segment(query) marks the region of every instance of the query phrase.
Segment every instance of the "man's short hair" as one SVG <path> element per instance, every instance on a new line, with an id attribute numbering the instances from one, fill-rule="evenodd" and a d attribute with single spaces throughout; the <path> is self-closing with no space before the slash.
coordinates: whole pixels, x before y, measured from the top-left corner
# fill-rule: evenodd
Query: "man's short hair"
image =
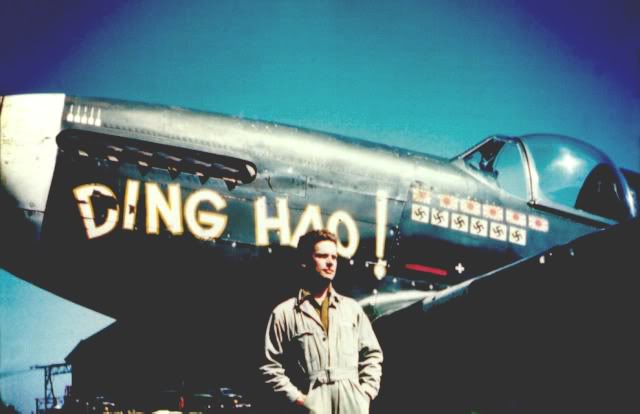
<path id="1" fill-rule="evenodd" d="M 303 262 L 306 262 L 312 255 L 314 251 L 314 247 L 318 242 L 325 241 L 331 241 L 337 245 L 337 236 L 333 233 L 327 230 L 313 230 L 308 232 L 299 238 L 298 249 L 299 256 Z"/>

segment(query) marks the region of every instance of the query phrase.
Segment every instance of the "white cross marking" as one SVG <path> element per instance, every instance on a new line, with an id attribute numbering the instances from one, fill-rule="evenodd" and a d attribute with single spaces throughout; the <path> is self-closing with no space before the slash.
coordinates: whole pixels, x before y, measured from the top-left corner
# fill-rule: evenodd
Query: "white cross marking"
<path id="1" fill-rule="evenodd" d="M 455 268 L 455 269 L 460 275 L 463 271 L 464 272 L 465 269 L 461 263 L 458 263 L 456 267 Z"/>

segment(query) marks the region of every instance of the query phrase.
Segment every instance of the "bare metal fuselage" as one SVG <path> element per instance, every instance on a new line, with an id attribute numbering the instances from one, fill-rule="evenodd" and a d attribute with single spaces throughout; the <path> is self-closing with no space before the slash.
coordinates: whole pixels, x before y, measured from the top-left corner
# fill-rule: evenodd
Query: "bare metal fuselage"
<path id="1" fill-rule="evenodd" d="M 446 286 L 450 286 L 598 228 L 538 210 L 488 186 L 446 160 L 386 146 L 296 128 L 174 108 L 58 95 L 5 96 L 2 108 L 2 173 L 4 233 L 3 242 L 13 247 L 4 252 L 2 265 L 17 275 L 76 302 L 116 317 L 135 315 L 167 301 L 189 307 L 222 293 L 224 298 L 244 297 L 246 290 L 234 288 L 263 282 L 267 290 L 278 292 L 290 283 L 292 252 L 300 235 L 312 228 L 329 228 L 340 235 L 341 281 L 343 289 L 373 305 L 377 296 L 404 291 L 402 303 Z M 485 210 L 496 207 L 500 212 L 510 211 L 525 217 L 522 223 L 488 219 Z M 547 231 L 533 231 L 528 223 L 534 216 L 548 223 Z M 379 296 L 387 308 L 391 297 Z"/>

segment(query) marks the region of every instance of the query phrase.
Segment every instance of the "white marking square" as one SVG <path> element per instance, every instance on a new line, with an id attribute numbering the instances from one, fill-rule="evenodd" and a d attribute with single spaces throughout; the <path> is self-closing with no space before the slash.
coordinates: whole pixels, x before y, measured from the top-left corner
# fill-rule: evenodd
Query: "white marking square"
<path id="1" fill-rule="evenodd" d="M 549 223 L 546 219 L 535 216 L 529 216 L 529 227 L 535 230 L 543 232 L 548 232 L 549 230 Z"/>
<path id="2" fill-rule="evenodd" d="M 455 197 L 448 195 L 440 195 L 438 196 L 439 200 L 439 204 L 441 208 L 445 208 L 449 210 L 458 210 L 458 199 Z"/>
<path id="3" fill-rule="evenodd" d="M 420 188 L 416 188 L 418 187 L 412 189 L 412 193 L 413 201 L 416 202 L 426 204 L 430 204 L 431 202 L 431 195 L 430 191 Z"/>
<path id="4" fill-rule="evenodd" d="M 518 227 L 512 226 L 510 226 L 509 233 L 509 242 L 524 246 L 525 244 L 526 246 L 526 230 L 523 229 Z"/>
<path id="5" fill-rule="evenodd" d="M 429 223 L 430 213 L 430 207 L 419 204 L 414 203 L 412 206 L 412 212 L 411 216 L 412 220 L 423 223 Z"/>
<path id="6" fill-rule="evenodd" d="M 451 213 L 451 228 L 458 231 L 465 232 L 469 232 L 469 216 L 463 214 L 455 213 Z"/>
<path id="7" fill-rule="evenodd" d="M 503 209 L 504 208 L 493 205 L 485 205 L 487 204 L 483 205 L 483 216 L 492 220 L 501 221 L 503 221 Z"/>
<path id="8" fill-rule="evenodd" d="M 506 221 L 511 224 L 517 225 L 522 227 L 526 227 L 527 223 L 527 218 L 526 214 L 523 214 L 519 212 L 508 209 L 507 208 L 506 215 Z"/>
<path id="9" fill-rule="evenodd" d="M 435 209 L 437 208 L 432 208 L 431 220 L 431 224 L 437 226 L 448 228 L 449 218 L 449 212 L 445 210 Z"/>
<path id="10" fill-rule="evenodd" d="M 503 241 L 507 241 L 508 234 L 508 230 L 506 225 L 499 223 L 491 222 L 490 231 L 490 238 Z"/>
<path id="11" fill-rule="evenodd" d="M 472 217 L 470 220 L 470 233 L 479 236 L 484 237 L 488 237 L 489 226 L 489 222 L 486 220 Z"/>
<path id="12" fill-rule="evenodd" d="M 472 200 L 460 200 L 460 210 L 465 213 L 468 214 L 476 215 L 477 216 L 481 216 L 482 210 L 482 206 L 479 202 Z"/>

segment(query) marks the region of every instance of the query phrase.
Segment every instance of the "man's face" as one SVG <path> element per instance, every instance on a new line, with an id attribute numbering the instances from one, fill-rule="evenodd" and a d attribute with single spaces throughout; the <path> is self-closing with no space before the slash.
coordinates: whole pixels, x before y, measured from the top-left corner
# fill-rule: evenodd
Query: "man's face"
<path id="1" fill-rule="evenodd" d="M 325 240 L 319 242 L 314 245 L 314 250 L 312 256 L 312 260 L 315 271 L 320 277 L 329 281 L 332 281 L 335 276 L 337 268 L 337 247 L 335 243 L 329 240 Z"/>

